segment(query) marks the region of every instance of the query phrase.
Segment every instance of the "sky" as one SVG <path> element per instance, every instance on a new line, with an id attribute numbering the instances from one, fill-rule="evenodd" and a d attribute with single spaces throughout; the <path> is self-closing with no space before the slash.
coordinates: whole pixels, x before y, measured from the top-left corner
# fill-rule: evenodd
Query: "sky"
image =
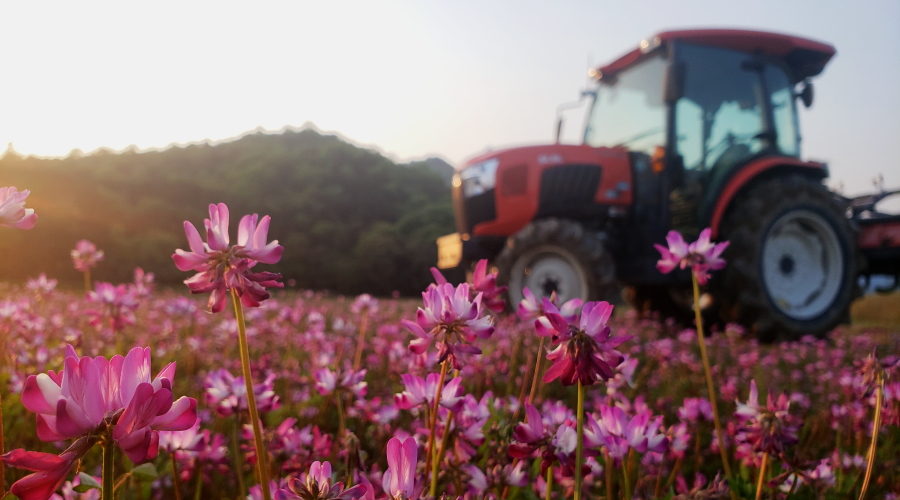
<path id="1" fill-rule="evenodd" d="M 900 187 L 900 2 L 893 0 L 854 2 L 828 0 L 678 1 L 407 1 L 328 2 L 7 2 L 0 4 L 0 62 L 5 66 L 0 79 L 0 145 L 10 143 L 19 154 L 65 156 L 76 147 L 86 153 L 101 147 L 150 149 L 207 140 L 220 141 L 259 129 L 273 132 L 310 124 L 403 162 L 437 155 L 456 165 L 488 149 L 551 142 L 558 105 L 578 99 L 579 92 L 588 86 L 587 69 L 613 60 L 661 30 L 703 27 L 745 28 L 794 34 L 834 44 L 838 54 L 815 81 L 815 103 L 800 114 L 804 158 L 828 161 L 832 173 L 828 184 L 850 195 L 872 191 L 872 179 L 882 173 L 887 187 Z M 585 108 L 565 112 L 564 141 L 579 142 Z"/>

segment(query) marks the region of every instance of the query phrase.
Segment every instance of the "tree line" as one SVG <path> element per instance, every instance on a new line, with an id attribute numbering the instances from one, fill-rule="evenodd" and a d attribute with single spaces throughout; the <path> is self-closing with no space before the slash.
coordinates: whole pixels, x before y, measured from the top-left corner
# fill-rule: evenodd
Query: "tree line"
<path id="1" fill-rule="evenodd" d="M 107 256 L 93 272 L 94 279 L 115 282 L 130 281 L 135 266 L 156 274 L 157 283 L 174 286 L 189 276 L 175 269 L 170 257 L 176 248 L 187 248 L 182 221 L 189 220 L 201 228 L 210 203 L 226 202 L 231 212 L 232 238 L 236 233 L 238 219 L 249 212 L 272 216 L 269 238 L 278 240 L 286 248 L 280 264 L 258 267 L 280 273 L 297 287 L 351 294 L 366 292 L 385 296 L 395 291 L 408 295 L 419 293 L 431 280 L 429 269 L 436 260 L 435 238 L 454 230 L 449 186 L 446 181 L 446 163 L 436 169 L 434 160 L 399 165 L 378 153 L 308 129 L 288 130 L 278 134 L 252 133 L 230 142 L 171 147 L 160 151 L 112 153 L 106 150 L 58 159 L 24 157 L 9 151 L 0 160 L 0 184 L 31 190 L 27 205 L 40 215 L 36 227 L 29 231 L 1 231 L 0 281 L 21 282 L 42 272 L 68 286 L 77 286 L 82 277 L 72 267 L 69 252 L 80 239 L 92 240 Z"/>

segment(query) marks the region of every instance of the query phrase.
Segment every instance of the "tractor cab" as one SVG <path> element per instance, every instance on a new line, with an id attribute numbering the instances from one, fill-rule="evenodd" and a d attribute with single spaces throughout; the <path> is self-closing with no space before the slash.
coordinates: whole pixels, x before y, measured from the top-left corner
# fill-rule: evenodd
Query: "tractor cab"
<path id="1" fill-rule="evenodd" d="M 655 267 L 660 256 L 653 244 L 663 243 L 669 230 L 678 230 L 690 241 L 708 226 L 714 239 L 733 241 L 723 256 L 730 264 L 709 282 L 708 315 L 749 326 L 761 340 L 823 334 L 847 317 L 857 277 L 855 234 L 846 216 L 848 206 L 821 183 L 828 173 L 825 164 L 801 160 L 797 103 L 812 104 L 811 77 L 819 75 L 835 52 L 831 45 L 788 35 L 752 31 L 710 29 L 662 32 L 611 63 L 594 70 L 597 86 L 586 122 L 583 144 L 548 144 L 491 151 L 467 161 L 453 178 L 453 200 L 458 232 L 438 240 L 439 267 L 451 267 L 489 258 L 498 271 L 498 282 L 508 286 L 512 304 L 522 299 L 525 287 L 538 297 L 555 295 L 560 299 L 615 300 L 624 284 L 628 301 L 637 309 L 690 320 L 691 278 L 687 271 L 662 274 Z"/>
<path id="2" fill-rule="evenodd" d="M 592 147 L 626 148 L 633 156 L 636 196 L 668 213 L 662 219 L 656 214 L 647 214 L 667 229 L 675 229 L 690 237 L 711 224 L 721 194 L 727 183 L 744 167 L 758 159 L 778 157 L 800 163 L 800 138 L 797 119 L 797 96 L 808 107 L 812 101 L 812 86 L 807 79 L 820 73 L 835 51 L 828 45 L 787 35 L 737 30 L 689 30 L 663 32 L 617 60 L 594 71 L 598 84 L 585 129 L 584 142 Z M 794 90 L 802 82 L 801 92 Z"/>

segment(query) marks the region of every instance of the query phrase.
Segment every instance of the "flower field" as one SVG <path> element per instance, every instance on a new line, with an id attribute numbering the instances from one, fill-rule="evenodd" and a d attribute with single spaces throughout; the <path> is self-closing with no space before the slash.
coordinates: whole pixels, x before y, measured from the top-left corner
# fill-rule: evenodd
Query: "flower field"
<path id="1" fill-rule="evenodd" d="M 246 216 L 239 225 L 237 245 L 229 245 L 227 207 L 212 205 L 203 240 L 194 225 L 185 225 L 190 251 L 178 250 L 173 258 L 180 270 L 198 272 L 186 282 L 199 299 L 182 290 L 154 290 L 153 276 L 138 269 L 131 284 L 86 283 L 86 292 L 57 291 L 54 280 L 41 276 L 22 286 L 0 286 L 0 370 L 6 490 L 23 499 L 289 499 L 556 498 L 801 499 L 900 498 L 900 339 L 895 328 L 840 328 L 827 337 L 763 347 L 736 325 L 704 335 L 600 302 L 536 300 L 529 292 L 515 313 L 504 313 L 503 295 L 483 262 L 475 270 L 473 284 L 452 285 L 438 273 L 421 300 L 333 296 L 317 292 L 266 291 L 280 285 L 277 273 L 251 271 L 256 262 L 277 263 L 282 253 L 276 242 L 267 242 L 268 217 Z M 686 263 L 702 276 L 727 264 L 717 257 L 723 247 L 703 238 L 694 245 L 672 238 L 668 249 L 660 247 L 663 271 Z M 81 242 L 73 257 L 85 274 L 103 255 Z M 11 226 L 27 214 L 10 209 L 6 216 Z"/>
<path id="2" fill-rule="evenodd" d="M 422 449 L 428 439 L 427 388 L 403 382 L 437 373 L 434 350 L 416 356 L 406 348 L 412 336 L 399 321 L 415 317 L 418 301 L 381 299 L 374 310 L 353 311 L 354 299 L 283 291 L 259 308 L 247 310 L 249 346 L 273 480 L 282 486 L 287 478 L 305 476 L 314 461 L 330 461 L 336 480 L 356 483 L 366 477 L 380 499 L 389 438 L 414 436 Z M 759 346 L 735 327 L 707 339 L 729 443 L 737 436 L 736 401 L 747 402 L 752 379 L 761 393 L 788 394 L 791 414 L 799 421 L 798 442 L 785 450 L 788 460 L 773 463 L 771 492 L 784 498 L 791 481 L 782 475 L 795 469 L 807 476 L 791 495 L 795 498 L 856 498 L 864 471 L 874 412 L 872 398 L 862 397 L 856 366 L 877 346 L 880 352 L 900 352 L 896 332 L 837 330 L 829 341 L 814 340 L 777 346 Z M 246 400 L 241 398 L 240 369 L 234 315 L 206 313 L 203 303 L 171 290 L 142 296 L 134 312 L 135 320 L 120 332 L 125 346 L 151 346 L 153 374 L 170 362 L 177 362 L 172 392 L 196 398 L 200 425 L 196 436 L 166 443 L 155 460 L 151 474 L 134 474 L 121 483 L 118 498 L 175 498 L 171 461 L 177 464 L 182 498 L 240 498 L 241 487 L 254 490 L 252 433 L 235 426 L 247 423 Z M 663 420 L 657 431 L 670 439 L 662 453 L 628 451 L 611 475 L 617 499 L 623 494 L 623 467 L 628 467 L 637 498 L 686 493 L 699 487 L 698 474 L 710 481 L 720 469 L 695 333 L 625 314 L 611 320 L 613 331 L 635 336 L 619 347 L 633 362 L 606 385 L 593 385 L 586 395 L 585 409 L 601 421 L 606 407 L 620 408 L 627 419 L 644 413 Z M 462 405 L 454 414 L 438 484 L 441 491 L 478 498 L 544 498 L 546 487 L 540 455 L 516 460 L 509 455 L 517 424 L 525 419 L 518 401 L 528 398 L 539 339 L 531 325 L 511 315 L 500 319 L 482 354 L 468 357 L 453 385 L 444 387 Z M 35 417 L 18 402 L 27 376 L 60 369 L 67 342 L 83 355 L 114 355 L 116 343 L 108 326 L 90 325 L 96 304 L 75 293 L 7 288 L 0 303 L 0 323 L 7 348 L 3 410 L 7 447 L 58 453 L 68 444 L 42 443 L 36 434 Z M 870 499 L 900 493 L 900 433 L 897 426 L 898 386 L 886 385 L 886 410 L 876 454 Z M 565 429 L 573 430 L 575 390 L 553 382 L 538 385 L 533 400 L 553 454 L 570 455 Z M 731 447 L 740 497 L 752 498 L 758 457 Z M 588 453 L 585 491 L 593 498 L 606 496 L 607 464 L 602 453 Z M 357 382 L 316 374 L 350 371 L 363 324 L 368 333 L 360 366 L 367 371 Z M 571 497 L 573 484 L 555 461 L 552 498 Z M 100 476 L 100 449 L 94 449 L 78 467 L 81 472 Z M 61 491 L 64 498 L 100 498 L 96 489 L 78 495 L 67 481 Z M 120 475 L 135 467 L 122 457 L 116 465 Z M 416 479 L 427 484 L 424 460 L 419 460 Z M 7 468 L 8 483 L 28 472 Z M 342 399 L 344 430 L 342 434 L 337 399 Z M 402 397 L 418 390 L 425 393 L 419 399 Z M 448 416 L 442 413 L 440 434 Z"/>

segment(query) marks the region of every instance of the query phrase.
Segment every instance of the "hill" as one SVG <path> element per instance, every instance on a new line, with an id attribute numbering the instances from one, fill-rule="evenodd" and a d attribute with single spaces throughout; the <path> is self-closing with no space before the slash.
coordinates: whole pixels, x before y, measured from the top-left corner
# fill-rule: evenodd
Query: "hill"
<path id="1" fill-rule="evenodd" d="M 72 267 L 69 252 L 82 237 L 91 240 L 106 252 L 106 258 L 93 273 L 98 281 L 128 282 L 136 265 L 155 273 L 160 284 L 177 284 L 189 276 L 175 269 L 170 257 L 175 248 L 187 248 L 182 221 L 189 220 L 200 228 L 209 203 L 225 202 L 231 210 L 233 236 L 240 216 L 247 213 L 271 214 L 270 239 L 278 239 L 286 249 L 281 263 L 269 267 L 303 288 L 328 289 L 343 293 L 418 293 L 430 282 L 429 267 L 435 262 L 435 238 L 454 230 L 449 190 L 431 160 L 399 165 L 375 152 L 308 129 L 277 134 L 253 133 L 230 142 L 172 147 L 161 151 L 137 152 L 133 148 L 117 154 L 102 149 L 91 155 L 74 154 L 64 159 L 44 159 L 8 154 L 0 159 L 0 184 L 31 190 L 27 205 L 39 213 L 38 225 L 30 231 L 3 230 L 1 242 L 0 279 L 18 282 L 42 272 L 74 286 L 82 278 Z"/>

